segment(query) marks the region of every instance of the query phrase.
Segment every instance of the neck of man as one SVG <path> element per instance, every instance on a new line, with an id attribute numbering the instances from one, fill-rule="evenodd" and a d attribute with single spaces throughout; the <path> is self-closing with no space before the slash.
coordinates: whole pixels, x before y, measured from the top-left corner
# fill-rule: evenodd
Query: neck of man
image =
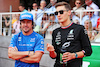
<path id="1" fill-rule="evenodd" d="M 45 7 L 44 6 L 40 6 L 40 9 L 43 10 L 44 10 Z"/>
<path id="2" fill-rule="evenodd" d="M 33 33 L 33 32 L 32 28 L 31 30 L 27 32 L 23 31 L 22 30 L 23 35 L 29 35 Z"/>
<path id="3" fill-rule="evenodd" d="M 93 3 L 91 1 L 88 6 L 89 6 Z"/>
<path id="4" fill-rule="evenodd" d="M 89 16 L 89 19 L 93 18 L 91 17 L 93 16 Z"/>
<path id="5" fill-rule="evenodd" d="M 24 11 L 26 9 L 21 10 Z"/>
<path id="6" fill-rule="evenodd" d="M 90 29 L 86 28 L 84 28 L 88 31 Z"/>
<path id="7" fill-rule="evenodd" d="M 77 6 L 78 9 L 80 6 Z"/>
<path id="8" fill-rule="evenodd" d="M 51 5 L 54 6 L 55 6 L 56 3 L 55 3 L 53 4 Z"/>
<path id="9" fill-rule="evenodd" d="M 39 9 L 36 8 L 33 10 L 37 11 Z"/>
<path id="10" fill-rule="evenodd" d="M 71 21 L 72 20 L 68 19 L 64 22 L 60 23 L 61 26 L 64 27 L 68 26 L 71 22 Z"/>

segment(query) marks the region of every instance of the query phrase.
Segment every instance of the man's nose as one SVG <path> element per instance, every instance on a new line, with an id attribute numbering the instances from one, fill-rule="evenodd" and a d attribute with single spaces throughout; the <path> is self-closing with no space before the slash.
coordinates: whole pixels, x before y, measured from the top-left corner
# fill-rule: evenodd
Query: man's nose
<path id="1" fill-rule="evenodd" d="M 25 22 L 25 26 L 27 26 L 27 22 Z"/>
<path id="2" fill-rule="evenodd" d="M 60 13 L 58 11 L 58 16 L 60 16 Z"/>

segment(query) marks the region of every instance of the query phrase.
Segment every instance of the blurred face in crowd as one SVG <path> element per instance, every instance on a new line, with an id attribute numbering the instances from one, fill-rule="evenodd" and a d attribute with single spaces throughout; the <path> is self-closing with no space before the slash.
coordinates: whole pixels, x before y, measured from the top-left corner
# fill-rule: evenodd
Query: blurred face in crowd
<path id="1" fill-rule="evenodd" d="M 34 10 L 37 10 L 38 7 L 36 3 L 32 3 L 34 4 L 32 5 Z"/>
<path id="2" fill-rule="evenodd" d="M 100 34 L 100 26 L 99 24 L 97 29 L 99 32 Z"/>
<path id="3" fill-rule="evenodd" d="M 91 18 L 93 16 L 94 12 L 87 12 L 89 17 Z"/>
<path id="4" fill-rule="evenodd" d="M 41 7 L 45 7 L 46 6 L 46 2 L 45 1 L 41 1 L 40 5 Z"/>
<path id="5" fill-rule="evenodd" d="M 32 30 L 33 24 L 32 26 L 32 21 L 31 20 L 23 19 L 25 20 L 21 20 L 21 28 L 24 33 L 30 33 Z"/>
<path id="6" fill-rule="evenodd" d="M 16 19 L 19 20 L 20 14 L 16 14 Z"/>
<path id="7" fill-rule="evenodd" d="M 22 12 L 25 8 L 23 6 L 19 6 L 19 10 Z"/>
<path id="8" fill-rule="evenodd" d="M 89 6 L 92 2 L 92 0 L 85 0 L 86 5 L 88 5 Z"/>
<path id="9" fill-rule="evenodd" d="M 48 15 L 46 14 L 44 14 L 42 20 L 44 21 L 48 20 Z"/>
<path id="10" fill-rule="evenodd" d="M 66 23 L 67 21 L 68 19 L 69 21 L 69 16 L 71 15 L 71 11 L 70 10 L 68 11 L 63 4 L 62 6 L 60 6 L 56 7 L 56 11 L 55 14 L 57 12 L 58 15 L 57 16 L 59 23 Z"/>
<path id="11" fill-rule="evenodd" d="M 86 20 L 84 23 L 84 26 L 87 31 L 88 37 L 89 35 L 89 39 L 91 39 L 92 35 L 92 23 L 90 21 Z"/>
<path id="12" fill-rule="evenodd" d="M 81 1 L 80 0 L 76 0 L 75 3 L 75 4 L 78 9 L 81 5 Z"/>
<path id="13" fill-rule="evenodd" d="M 92 11 L 91 12 L 87 12 L 87 13 L 90 19 L 93 15 L 95 13 Z M 89 6 L 88 10 L 92 10 L 94 9 L 90 7 Z"/>
<path id="14" fill-rule="evenodd" d="M 51 15 L 50 17 L 50 21 L 52 21 L 52 23 L 55 19 L 55 15 Z"/>
<path id="15" fill-rule="evenodd" d="M 91 31 L 92 31 L 92 24 L 90 20 L 86 20 L 84 23 L 84 26 L 86 30 Z"/>
<path id="16" fill-rule="evenodd" d="M 50 2 L 52 5 L 53 7 L 55 5 L 56 1 L 57 0 L 50 0 Z"/>
<path id="17" fill-rule="evenodd" d="M 85 29 L 88 29 L 89 27 L 89 22 L 87 21 L 85 21 L 84 24 Z"/>
<path id="18" fill-rule="evenodd" d="M 14 14 L 12 14 L 12 18 L 16 18 L 16 15 Z"/>

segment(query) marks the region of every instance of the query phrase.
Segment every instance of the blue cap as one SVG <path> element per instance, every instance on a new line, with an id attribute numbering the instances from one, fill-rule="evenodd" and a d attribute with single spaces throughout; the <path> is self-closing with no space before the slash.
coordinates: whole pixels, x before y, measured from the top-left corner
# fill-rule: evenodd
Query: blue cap
<path id="1" fill-rule="evenodd" d="M 20 20 L 26 19 L 29 20 L 33 21 L 33 15 L 31 13 L 27 12 L 23 13 L 20 15 Z"/>

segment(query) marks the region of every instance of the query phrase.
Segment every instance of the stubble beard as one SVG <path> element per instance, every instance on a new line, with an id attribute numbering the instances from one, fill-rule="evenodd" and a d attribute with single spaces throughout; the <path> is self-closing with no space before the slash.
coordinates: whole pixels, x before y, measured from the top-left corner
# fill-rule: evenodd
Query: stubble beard
<path id="1" fill-rule="evenodd" d="M 26 31 L 23 31 L 26 33 L 30 32 L 28 31 L 30 30 Z"/>
<path id="2" fill-rule="evenodd" d="M 23 29 L 24 32 L 27 33 L 31 30 L 25 30 Z"/>

